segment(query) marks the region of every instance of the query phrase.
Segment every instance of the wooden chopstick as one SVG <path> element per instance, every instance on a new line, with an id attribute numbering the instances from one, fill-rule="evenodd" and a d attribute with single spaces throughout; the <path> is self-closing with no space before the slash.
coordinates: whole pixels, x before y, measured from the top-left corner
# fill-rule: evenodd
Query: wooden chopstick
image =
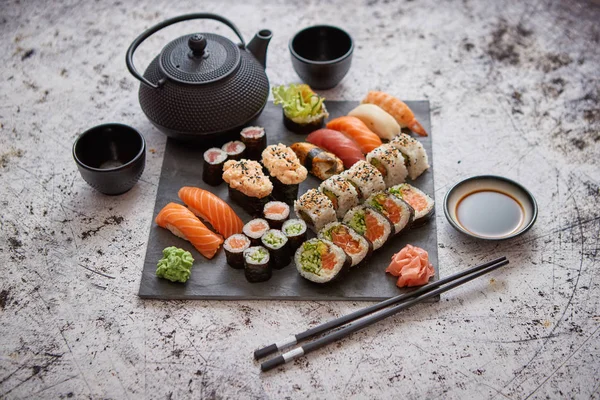
<path id="1" fill-rule="evenodd" d="M 254 353 L 254 358 L 258 360 L 279 351 L 290 347 L 302 341 L 331 329 L 336 328 L 357 319 L 382 309 L 391 305 L 397 304 L 406 300 L 423 294 L 445 284 L 488 267 L 502 261 L 506 260 L 506 257 L 501 257 L 496 259 L 460 272 L 440 280 L 428 284 L 408 293 L 390 298 L 381 302 L 319 325 L 297 334 L 288 337 L 282 340 L 257 350 Z"/>
<path id="2" fill-rule="evenodd" d="M 436 296 L 508 264 L 510 262 L 506 259 L 497 263 L 475 272 L 462 278 L 449 282 L 446 286 L 433 290 L 427 291 L 426 293 L 405 302 L 400 303 L 372 315 L 369 315 L 339 330 L 335 331 L 267 361 L 261 364 L 261 370 L 265 372 L 277 367 L 349 335 L 375 323 L 423 301 Z"/>

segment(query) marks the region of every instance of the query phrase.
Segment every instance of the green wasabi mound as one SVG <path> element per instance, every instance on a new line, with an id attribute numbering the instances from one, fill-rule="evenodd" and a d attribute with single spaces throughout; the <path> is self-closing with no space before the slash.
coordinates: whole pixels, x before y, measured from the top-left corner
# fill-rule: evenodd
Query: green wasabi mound
<path id="1" fill-rule="evenodd" d="M 194 260 L 190 252 L 184 250 L 173 246 L 163 249 L 163 258 L 158 261 L 156 275 L 157 277 L 169 280 L 173 282 L 179 282 L 184 283 L 189 279 L 191 272 L 191 268 L 193 264 Z"/>

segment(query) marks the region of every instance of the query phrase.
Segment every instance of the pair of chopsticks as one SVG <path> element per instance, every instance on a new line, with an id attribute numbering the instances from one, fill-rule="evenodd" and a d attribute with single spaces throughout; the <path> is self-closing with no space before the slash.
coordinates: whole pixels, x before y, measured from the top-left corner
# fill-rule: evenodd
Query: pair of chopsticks
<path id="1" fill-rule="evenodd" d="M 264 372 L 268 371 L 349 335 L 425 300 L 436 296 L 499 268 L 509 263 L 505 256 L 496 259 L 428 284 L 412 292 L 390 298 L 384 301 L 322 324 L 255 351 L 254 356 L 256 360 L 293 346 L 302 341 L 349 323 L 349 325 L 280 355 L 261 364 L 261 370 Z"/>

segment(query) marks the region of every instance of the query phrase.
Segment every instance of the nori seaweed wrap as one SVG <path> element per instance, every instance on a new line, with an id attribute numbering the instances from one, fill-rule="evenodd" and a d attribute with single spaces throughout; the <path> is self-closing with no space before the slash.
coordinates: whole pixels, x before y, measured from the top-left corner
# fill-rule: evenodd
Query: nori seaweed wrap
<path id="1" fill-rule="evenodd" d="M 249 159 L 259 161 L 261 158 L 262 151 L 266 148 L 267 144 L 267 138 L 266 133 L 263 127 L 250 126 L 243 129 L 240 134 L 241 138 L 241 141 L 245 144 L 246 148 L 245 156 Z"/>
<path id="2" fill-rule="evenodd" d="M 202 178 L 204 182 L 212 186 L 217 186 L 223 182 L 222 174 L 223 166 L 227 159 L 227 153 L 219 148 L 210 148 L 204 152 L 203 158 L 204 160 L 203 165 Z"/>
<path id="3" fill-rule="evenodd" d="M 275 229 L 271 229 L 262 236 L 261 240 L 263 246 L 269 250 L 270 254 L 270 262 L 273 269 L 281 269 L 290 264 L 291 260 L 291 254 L 289 250 L 288 238 L 286 236 L 282 231 Z"/>
<path id="4" fill-rule="evenodd" d="M 248 281 L 253 283 L 266 281 L 270 279 L 272 275 L 272 269 L 270 263 L 270 255 L 268 250 L 261 246 L 255 246 L 247 249 L 243 252 L 245 276 Z"/>

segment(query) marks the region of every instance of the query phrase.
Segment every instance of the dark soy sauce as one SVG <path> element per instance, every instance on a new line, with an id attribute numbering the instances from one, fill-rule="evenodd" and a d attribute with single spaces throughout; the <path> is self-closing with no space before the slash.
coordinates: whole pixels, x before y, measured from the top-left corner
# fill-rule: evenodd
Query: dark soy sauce
<path id="1" fill-rule="evenodd" d="M 522 206 L 518 201 L 508 194 L 498 191 L 485 189 L 469 193 L 459 200 L 456 207 L 456 214 L 458 222 L 463 228 L 470 232 L 479 236 L 493 238 L 499 238 L 507 236 L 514 232 L 522 225 L 524 218 L 524 211 Z"/>

